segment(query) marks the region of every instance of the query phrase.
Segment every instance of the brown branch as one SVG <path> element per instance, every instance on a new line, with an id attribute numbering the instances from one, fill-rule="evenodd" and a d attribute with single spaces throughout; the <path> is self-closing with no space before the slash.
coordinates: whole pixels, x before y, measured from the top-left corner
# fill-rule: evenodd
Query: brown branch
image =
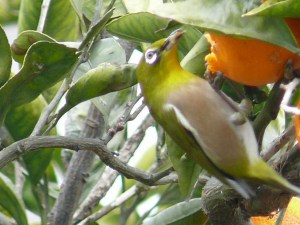
<path id="1" fill-rule="evenodd" d="M 112 210 L 124 204 L 127 200 L 136 195 L 139 195 L 136 200 L 137 202 L 133 203 L 126 213 L 126 217 L 128 217 L 134 208 L 133 205 L 139 204 L 137 203 L 143 199 L 142 195 L 143 196 L 146 196 L 147 191 L 150 189 L 148 186 L 137 184 L 118 197 L 113 203 L 103 207 L 101 210 L 89 216 L 83 220 L 80 224 L 89 224 L 96 221 L 108 213 Z M 149 169 L 148 172 L 152 173 L 155 172 L 159 171 L 163 166 L 165 166 L 168 161 L 167 157 L 155 162 Z M 170 168 L 160 173 L 165 178 L 170 176 L 171 174 L 170 173 L 174 172 L 173 168 Z M 177 182 L 177 176 L 172 176 L 172 180 L 169 179 L 170 183 L 172 183 L 175 179 Z M 75 221 L 77 222 L 73 222 L 73 224 L 76 224 L 80 221 Z M 157 183 L 154 184 L 157 185 Z M 140 194 L 143 193 L 143 195 Z"/>
<path id="2" fill-rule="evenodd" d="M 48 224 L 60 225 L 71 224 L 73 214 L 77 206 L 81 195 L 83 191 L 84 184 L 86 183 L 85 179 L 89 176 L 94 158 L 95 154 L 93 152 L 85 151 L 80 151 L 73 155 L 66 173 L 66 175 L 63 186 L 56 201 L 54 206 L 49 214 L 48 218 L 49 218 Z M 81 133 L 80 137 L 90 137 L 95 138 L 101 136 L 103 132 L 104 128 L 104 123 L 102 115 L 98 109 L 91 103 L 85 123 L 85 125 Z"/>
<path id="3" fill-rule="evenodd" d="M 269 123 L 277 117 L 279 110 L 282 98 L 283 98 L 284 92 L 280 87 L 281 82 L 276 82 L 278 83 L 275 83 L 271 91 L 270 92 L 268 99 L 263 109 L 256 118 L 253 122 L 253 127 L 257 138 L 260 144 L 261 144 L 262 138 L 264 134 L 265 130 Z"/>
<path id="4" fill-rule="evenodd" d="M 99 139 L 89 138 L 68 137 L 50 136 L 38 136 L 26 138 L 16 142 L 0 151 L 0 168 L 2 168 L 9 163 L 21 156 L 25 154 L 39 149 L 48 148 L 64 148 L 76 151 L 82 150 L 91 151 L 95 153 L 105 164 L 121 173 L 121 174 L 130 179 L 134 179 L 143 183 L 152 186 L 157 184 L 160 179 L 171 173 L 171 171 L 156 173 L 155 174 L 147 173 L 126 164 L 117 158 L 114 152 L 109 151 L 103 141 Z"/>
<path id="5" fill-rule="evenodd" d="M 126 123 L 135 119 L 146 105 L 143 104 L 140 106 L 131 114 L 131 112 L 134 107 L 140 99 L 141 99 L 142 95 L 139 95 L 133 100 L 127 103 L 127 105 L 125 111 L 121 117 L 118 120 L 109 130 L 104 139 L 106 144 L 107 143 L 116 135 L 116 133 L 124 129 Z"/>
<path id="6" fill-rule="evenodd" d="M 297 107 L 289 106 L 289 103 L 291 99 L 293 94 L 298 87 L 299 87 L 300 83 L 300 79 L 296 78 L 295 79 L 286 85 L 281 85 L 281 86 L 285 91 L 285 93 L 282 101 L 281 104 L 282 109 L 286 112 L 289 113 L 296 115 L 300 115 L 300 112 L 298 108 Z"/>
<path id="7" fill-rule="evenodd" d="M 140 193 L 148 190 L 149 188 L 142 185 L 135 185 L 119 196 L 115 201 L 108 205 L 104 207 L 98 212 L 88 217 L 79 224 L 84 225 L 86 225 L 91 224 L 110 212 L 114 209 L 118 207 L 134 196 Z"/>
<path id="8" fill-rule="evenodd" d="M 266 161 L 267 161 L 280 150 L 289 142 L 293 139 L 294 139 L 294 126 L 290 126 L 278 137 L 272 141 L 271 145 L 269 147 L 266 151 L 262 152 L 261 157 Z"/>
<path id="9" fill-rule="evenodd" d="M 103 198 L 115 180 L 118 175 L 119 175 L 117 171 L 107 167 L 103 173 L 103 174 L 97 183 L 93 188 L 90 193 L 91 193 L 80 206 L 76 212 L 72 223 L 77 223 L 83 219 L 91 214 L 94 208 L 98 205 L 99 201 Z M 146 130 L 153 124 L 153 120 L 149 115 L 141 125 L 136 131 L 125 143 L 122 148 L 118 153 L 119 153 L 118 157 L 122 162 L 126 163 L 129 161 L 145 135 Z"/>

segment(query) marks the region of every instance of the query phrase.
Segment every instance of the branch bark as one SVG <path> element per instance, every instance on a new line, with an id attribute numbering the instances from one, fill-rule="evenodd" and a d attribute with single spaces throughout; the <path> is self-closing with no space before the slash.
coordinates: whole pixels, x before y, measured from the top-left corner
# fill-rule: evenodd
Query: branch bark
<path id="1" fill-rule="evenodd" d="M 86 199 L 80 206 L 76 212 L 72 223 L 77 223 L 83 219 L 91 214 L 94 208 L 98 205 L 99 201 L 103 198 L 114 182 L 118 175 L 119 175 L 117 171 L 107 167 L 101 177 L 97 183 L 93 188 L 90 193 L 91 193 Z M 122 148 L 119 152 L 119 158 L 122 162 L 127 163 L 130 159 L 144 137 L 147 129 L 149 127 L 153 124 L 153 119 L 148 116 L 137 130 L 133 136 L 128 139 Z"/>
<path id="2" fill-rule="evenodd" d="M 265 130 L 269 123 L 277 117 L 282 99 L 284 94 L 284 90 L 280 87 L 281 83 L 280 81 L 276 83 L 275 83 L 271 91 L 263 109 L 256 118 L 253 122 L 253 127 L 259 144 L 261 144 L 263 135 L 264 135 Z"/>
<path id="3" fill-rule="evenodd" d="M 53 208 L 49 214 L 49 219 L 48 224 L 59 225 L 66 225 L 72 223 L 72 218 L 78 204 L 80 197 L 82 193 L 86 178 L 88 177 L 90 172 L 92 163 L 95 155 L 93 152 L 87 151 L 79 151 L 73 155 L 67 171 L 66 176 L 63 187 L 61 190 Z M 104 123 L 102 115 L 98 109 L 92 104 L 91 104 L 86 120 L 84 128 L 81 134 L 82 137 L 90 137 L 94 138 L 98 137 L 103 134 Z"/>

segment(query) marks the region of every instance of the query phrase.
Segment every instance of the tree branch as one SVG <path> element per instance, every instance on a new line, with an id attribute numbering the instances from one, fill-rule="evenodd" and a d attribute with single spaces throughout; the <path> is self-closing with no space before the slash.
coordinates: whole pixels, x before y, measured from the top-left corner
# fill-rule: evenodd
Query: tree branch
<path id="1" fill-rule="evenodd" d="M 283 146 L 284 146 L 293 139 L 294 139 L 295 135 L 294 137 L 295 130 L 294 132 L 294 126 L 291 126 L 287 128 L 280 136 L 273 140 L 270 146 L 266 151 L 262 152 L 261 157 L 266 161 L 267 161 L 280 150 L 281 150 Z"/>
<path id="2" fill-rule="evenodd" d="M 87 225 L 92 223 L 96 221 L 100 218 L 112 211 L 114 209 L 118 207 L 137 194 L 148 190 L 149 188 L 142 185 L 135 185 L 119 196 L 115 201 L 108 205 L 104 207 L 98 212 L 88 217 L 79 224 L 82 225 Z"/>
<path id="3" fill-rule="evenodd" d="M 49 219 L 48 224 L 60 225 L 64 225 L 71 224 L 74 211 L 75 211 L 82 193 L 84 184 L 87 182 L 85 180 L 89 175 L 95 154 L 93 152 L 85 151 L 80 151 L 73 155 L 67 171 L 66 176 L 63 187 L 61 190 L 53 208 L 49 214 Z M 105 127 L 102 115 L 98 109 L 91 103 L 85 123 L 85 125 L 81 133 L 80 137 L 90 137 L 95 138 L 101 136 Z"/>
<path id="4" fill-rule="evenodd" d="M 43 33 L 45 26 L 48 13 L 50 4 L 51 2 L 51 0 L 43 0 L 41 7 L 41 11 L 39 21 L 37 28 L 37 31 L 41 32 L 42 33 Z"/>
<path id="5" fill-rule="evenodd" d="M 92 213 L 93 209 L 98 205 L 99 201 L 103 198 L 114 182 L 117 176 L 119 175 L 117 171 L 107 167 L 103 173 L 103 174 L 97 183 L 90 192 L 91 193 L 79 207 L 74 216 L 73 223 L 77 223 Z M 129 161 L 145 135 L 146 130 L 153 124 L 153 120 L 149 115 L 137 130 L 125 143 L 122 148 L 118 153 L 118 157 L 122 162 L 126 163 Z"/>
<path id="6" fill-rule="evenodd" d="M 48 136 L 38 136 L 26 138 L 16 142 L 0 151 L 0 168 L 2 168 L 9 163 L 21 156 L 25 154 L 39 149 L 48 148 L 64 148 L 76 151 L 82 150 L 91 151 L 95 153 L 106 165 L 116 170 L 126 177 L 130 179 L 134 179 L 143 183 L 152 186 L 163 182 L 158 181 L 172 172 L 171 170 L 167 170 L 167 172 L 161 172 L 153 174 L 144 172 L 138 169 L 128 165 L 124 163 L 116 156 L 114 152 L 109 151 L 103 141 L 99 139 L 89 138 L 70 137 Z"/>
<path id="7" fill-rule="evenodd" d="M 272 120 L 276 119 L 284 93 L 284 91 L 280 87 L 281 82 L 276 82 L 278 83 L 275 83 L 270 93 L 267 101 L 263 109 L 256 118 L 253 122 L 253 127 L 257 138 L 259 143 L 261 143 L 263 135 L 267 126 Z"/>

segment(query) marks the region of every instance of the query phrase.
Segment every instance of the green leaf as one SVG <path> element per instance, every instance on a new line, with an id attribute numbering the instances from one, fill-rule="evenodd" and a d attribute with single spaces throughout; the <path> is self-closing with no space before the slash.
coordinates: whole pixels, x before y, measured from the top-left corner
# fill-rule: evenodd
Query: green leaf
<path id="1" fill-rule="evenodd" d="M 163 17 L 169 18 L 179 22 L 185 24 L 197 27 L 202 30 L 206 31 L 215 32 L 247 38 L 259 39 L 286 48 L 295 53 L 299 52 L 296 40 L 286 24 L 282 18 L 270 17 L 242 17 L 242 15 L 256 6 L 253 1 L 227 0 L 187 0 L 187 1 L 172 3 L 161 4 L 156 7 L 151 9 L 151 12 Z"/>
<path id="2" fill-rule="evenodd" d="M 39 41 L 44 41 L 53 42 L 57 42 L 49 36 L 39 32 L 31 30 L 27 30 L 20 33 L 18 37 L 14 41 L 11 46 L 12 54 L 14 60 L 20 63 L 23 63 L 24 58 L 30 46 L 35 43 Z"/>
<path id="3" fill-rule="evenodd" d="M 54 149 L 39 149 L 39 150 L 32 152 L 29 153 L 23 156 L 24 161 L 29 175 L 30 180 L 33 186 L 36 186 L 43 176 L 44 176 L 51 161 Z"/>
<path id="4" fill-rule="evenodd" d="M 84 101 L 112 92 L 121 90 L 132 86 L 136 84 L 137 80 L 135 72 L 136 66 L 131 64 L 126 64 L 119 66 L 114 65 L 106 63 L 103 63 L 94 69 L 90 70 L 85 74 L 71 87 L 66 96 L 66 103 L 59 111 L 57 116 L 58 120 L 63 114 L 76 105 Z"/>
<path id="5" fill-rule="evenodd" d="M 51 2 L 47 16 L 45 27 L 43 31 L 46 35 L 47 34 L 52 37 L 58 41 L 74 41 L 78 39 L 79 37 L 79 21 L 75 11 L 74 10 L 69 0 L 51 0 Z"/>
<path id="6" fill-rule="evenodd" d="M 5 126 L 15 140 L 19 140 L 29 136 L 38 120 L 42 111 L 47 105 L 43 97 L 40 96 L 33 101 L 29 103 L 13 109 L 8 112 L 5 121 Z M 36 185 L 45 173 L 46 170 L 51 160 L 52 156 L 53 149 L 44 149 L 42 150 L 33 152 L 26 154 L 23 158 L 25 162 L 26 167 L 29 174 L 29 177 L 33 185 Z"/>
<path id="7" fill-rule="evenodd" d="M 205 56 L 209 53 L 210 49 L 210 46 L 207 40 L 203 34 L 202 36 L 191 49 L 187 54 L 181 61 L 181 65 L 184 69 L 189 71 L 194 74 L 203 75 L 206 69 L 205 62 Z"/>
<path id="8" fill-rule="evenodd" d="M 9 109 L 16 107 L 34 100 L 41 92 L 54 85 L 65 77 L 77 60 L 76 49 L 68 48 L 65 46 L 57 43 L 41 42 L 37 42 L 30 47 L 25 57 L 24 64 L 20 71 L 5 84 L 0 90 L 0 122 L 2 122 Z"/>
<path id="9" fill-rule="evenodd" d="M 137 13 L 128 14 L 112 21 L 112 22 L 108 23 L 106 27 L 107 31 L 118 37 L 138 42 L 153 42 L 167 36 L 165 36 L 161 31 L 164 31 L 172 20 L 164 18 L 145 12 Z"/>
<path id="10" fill-rule="evenodd" d="M 94 68 L 103 63 L 109 63 L 116 64 L 120 65 L 125 63 L 126 61 L 126 57 L 124 49 L 123 49 L 117 41 L 113 38 L 107 38 L 105 39 L 101 39 L 101 40 L 94 43 L 93 47 L 90 52 L 89 63 L 92 67 L 93 68 Z"/>
<path id="11" fill-rule="evenodd" d="M 9 79 L 12 61 L 11 57 L 10 46 L 8 40 L 4 31 L 2 27 L 0 25 L 0 87 Z"/>
<path id="12" fill-rule="evenodd" d="M 139 13 L 134 13 L 126 15 L 111 22 L 107 24 L 106 29 L 115 36 L 137 42 L 153 42 L 166 37 L 174 30 L 180 28 L 185 31 L 185 35 L 181 38 L 179 42 L 179 46 L 180 58 L 182 58 L 195 44 L 199 40 L 202 35 L 200 31 L 190 26 L 184 26 L 172 20 L 160 17 L 156 15 L 150 13 L 144 12 Z"/>
<path id="13" fill-rule="evenodd" d="M 40 96 L 33 101 L 27 104 L 11 109 L 7 115 L 5 119 L 5 125 L 11 135 L 15 140 L 19 140 L 29 136 L 33 129 L 42 111 L 47 105 L 45 101 L 42 96 Z"/>
<path id="14" fill-rule="evenodd" d="M 300 17 L 300 1 L 298 0 L 269 0 L 258 6 L 260 7 L 255 8 L 249 12 L 243 15 L 246 16 L 254 16 L 252 15 L 261 16 L 268 16 L 289 17 Z"/>
<path id="15" fill-rule="evenodd" d="M 202 208 L 202 203 L 201 198 L 196 198 L 189 201 L 182 202 L 172 206 L 168 208 L 161 212 L 157 215 L 152 218 L 146 220 L 143 224 L 144 225 L 192 225 L 197 224 L 201 225 L 206 223 L 207 219 L 207 216 L 203 213 Z"/>
<path id="16" fill-rule="evenodd" d="M 80 21 L 82 25 L 86 23 L 85 22 L 83 16 L 83 8 L 85 1 L 86 0 L 71 0 L 70 2 L 72 6 Z"/>
<path id="17" fill-rule="evenodd" d="M 41 5 L 43 1 L 44 0 L 34 0 L 36 1 L 28 0 L 21 0 L 21 3 L 19 11 L 18 20 L 18 24 L 19 32 L 21 32 L 27 30 L 36 30 L 38 25 L 39 18 L 41 9 Z"/>
<path id="18" fill-rule="evenodd" d="M 42 32 L 50 36 L 59 41 L 67 41 L 77 40 L 79 36 L 79 27 L 78 18 L 69 0 L 52 0 L 49 5 L 45 22 Z M 37 0 L 33 1 L 29 0 L 22 0 L 19 15 L 19 28 L 20 32 L 27 30 L 37 30 L 38 25 L 40 17 L 41 10 L 42 0 Z"/>
<path id="19" fill-rule="evenodd" d="M 0 204 L 15 220 L 19 225 L 28 225 L 26 215 L 21 203 L 16 194 L 15 192 L 14 194 L 14 189 L 12 184 L 9 179 L 4 176 L 5 175 L 0 174 Z"/>
<path id="20" fill-rule="evenodd" d="M 199 177 L 200 173 L 203 169 L 192 159 L 187 157 L 185 152 L 173 141 L 167 135 L 168 154 L 172 163 L 174 168 L 178 175 L 178 180 L 179 186 L 181 191 L 184 196 L 189 196 L 192 192 Z"/>
<path id="21" fill-rule="evenodd" d="M 81 43 L 79 47 L 79 50 L 81 50 L 85 47 L 86 47 L 89 42 L 98 35 L 99 35 L 101 30 L 104 28 L 108 21 L 111 17 L 113 14 L 113 10 L 115 9 L 110 9 L 112 10 L 107 11 L 105 15 L 98 20 L 90 29 L 89 31 L 84 38 Z"/>

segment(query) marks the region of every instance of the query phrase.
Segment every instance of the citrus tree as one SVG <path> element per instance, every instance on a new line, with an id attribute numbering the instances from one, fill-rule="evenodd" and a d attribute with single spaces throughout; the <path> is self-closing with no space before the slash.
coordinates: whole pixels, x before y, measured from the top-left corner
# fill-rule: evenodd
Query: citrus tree
<path id="1" fill-rule="evenodd" d="M 150 1 L 128 0 L 56 0 L 16 1 L 0 0 L 0 66 L 0 120 L 1 124 L 0 179 L 0 224 L 51 224 L 55 225 L 78 224 L 208 224 L 275 224 L 300 224 L 299 215 L 295 209 L 299 202 L 297 198 L 290 201 L 292 195 L 281 190 L 252 183 L 257 197 L 245 200 L 234 191 L 206 173 L 192 159 L 185 155 L 165 136 L 164 132 L 149 115 L 139 93 L 135 69 L 139 59 L 134 59 L 148 44 L 167 36 L 176 29 L 180 28 L 186 32 L 179 42 L 178 53 L 183 68 L 210 81 L 214 88 L 222 91 L 237 103 L 243 102 L 259 143 L 261 157 L 292 183 L 299 186 L 299 152 L 296 138 L 300 137 L 300 112 L 297 107 L 300 60 L 300 2 L 296 0 L 270 0 L 261 2 L 256 0 L 154 0 Z M 16 22 L 17 18 L 18 35 L 9 43 L 3 26 L 9 22 Z M 13 61 L 17 64 L 17 69 L 11 66 Z"/>

